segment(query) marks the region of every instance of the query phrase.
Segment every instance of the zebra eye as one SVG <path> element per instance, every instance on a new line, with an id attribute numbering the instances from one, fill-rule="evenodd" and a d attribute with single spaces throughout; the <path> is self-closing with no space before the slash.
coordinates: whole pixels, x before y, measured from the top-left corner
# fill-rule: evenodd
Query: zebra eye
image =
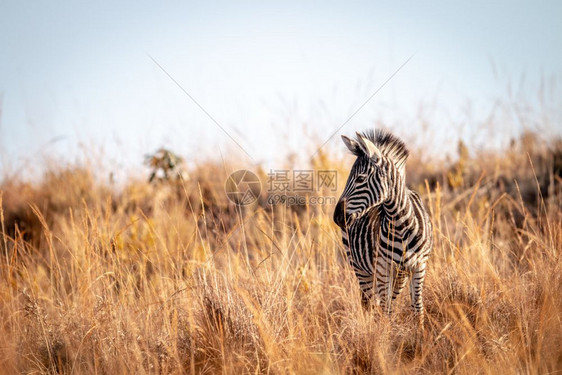
<path id="1" fill-rule="evenodd" d="M 357 179 L 356 177 L 356 182 L 359 183 L 363 183 L 366 179 L 366 175 L 358 175 Z"/>

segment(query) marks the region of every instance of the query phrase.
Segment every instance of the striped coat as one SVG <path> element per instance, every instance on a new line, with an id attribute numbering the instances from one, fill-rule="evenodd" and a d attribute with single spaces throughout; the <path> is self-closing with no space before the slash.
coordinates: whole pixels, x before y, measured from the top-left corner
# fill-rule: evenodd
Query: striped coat
<path id="1" fill-rule="evenodd" d="M 356 141 L 343 136 L 344 143 L 357 158 L 352 168 L 344 190 L 336 206 L 333 219 L 341 229 L 343 243 L 346 249 L 348 259 L 357 276 L 362 293 L 363 304 L 368 304 L 375 296 L 377 304 L 381 304 L 389 314 L 392 310 L 392 302 L 402 291 L 409 279 L 412 307 L 423 323 L 423 304 L 422 293 L 427 261 L 432 249 L 432 227 L 431 222 L 418 194 L 407 187 L 405 183 L 405 167 L 408 151 L 402 141 L 390 134 L 381 130 L 357 135 Z"/>

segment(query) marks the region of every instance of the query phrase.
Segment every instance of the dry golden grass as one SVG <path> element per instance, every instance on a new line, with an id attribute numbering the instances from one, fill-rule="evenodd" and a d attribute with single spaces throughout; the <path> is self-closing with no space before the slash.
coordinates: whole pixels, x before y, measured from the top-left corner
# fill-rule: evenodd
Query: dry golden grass
<path id="1" fill-rule="evenodd" d="M 481 155 L 446 169 L 430 174 L 414 159 L 409 164 L 412 185 L 421 190 L 434 222 L 436 239 L 425 289 L 427 316 L 425 331 L 417 330 L 408 307 L 407 292 L 400 296 L 395 314 L 390 318 L 375 311 L 363 311 L 354 275 L 344 259 L 339 233 L 331 219 L 332 207 L 269 207 L 264 203 L 239 210 L 227 201 L 222 188 L 229 168 L 210 162 L 190 171 L 191 181 L 153 184 L 133 180 L 120 190 L 97 183 L 91 172 L 77 167 L 53 168 L 36 185 L 7 179 L 0 186 L 1 255 L 0 310 L 2 321 L 0 337 L 0 373 L 136 373 L 411 373 L 550 373 L 562 370 L 562 195 L 560 191 L 560 147 L 550 152 L 544 146 L 532 152 L 523 141 L 502 155 Z M 345 172 L 343 160 L 331 161 L 323 154 L 312 165 L 340 168 L 340 190 Z M 455 172 L 455 186 L 445 186 Z"/>

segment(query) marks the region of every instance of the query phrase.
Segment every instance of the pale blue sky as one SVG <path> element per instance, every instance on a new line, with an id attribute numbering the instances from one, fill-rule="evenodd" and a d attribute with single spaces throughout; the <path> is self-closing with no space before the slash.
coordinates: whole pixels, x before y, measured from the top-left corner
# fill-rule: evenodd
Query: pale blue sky
<path id="1" fill-rule="evenodd" d="M 497 98 L 505 96 L 511 83 L 514 97 L 522 95 L 534 101 L 542 79 L 551 86 L 560 82 L 562 70 L 562 1 L 530 2 L 330 2 L 316 3 L 294 2 L 176 2 L 0 1 L 0 93 L 2 102 L 0 124 L 0 167 L 16 168 L 51 154 L 75 156 L 83 143 L 85 148 L 102 147 L 115 166 L 139 165 L 144 154 L 165 145 L 194 161 L 220 150 L 225 154 L 236 151 L 236 145 L 148 58 L 152 56 L 238 141 L 257 162 L 273 163 L 277 155 L 309 149 L 308 134 L 317 134 L 322 142 L 334 131 L 410 56 L 416 55 L 338 134 L 352 134 L 381 120 L 405 138 L 438 137 L 440 142 L 455 141 L 460 131 L 464 137 L 489 137 L 470 127 L 488 116 Z M 550 106 L 560 104 L 558 88 L 549 86 Z M 429 122 L 429 131 L 421 127 L 420 112 Z M 339 135 L 327 147 L 338 147 Z M 303 137 L 303 123 L 308 131 Z"/>

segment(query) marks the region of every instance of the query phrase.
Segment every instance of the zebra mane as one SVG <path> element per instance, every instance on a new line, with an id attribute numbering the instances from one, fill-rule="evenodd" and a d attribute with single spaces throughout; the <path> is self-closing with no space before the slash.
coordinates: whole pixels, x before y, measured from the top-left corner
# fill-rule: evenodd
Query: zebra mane
<path id="1" fill-rule="evenodd" d="M 405 168 L 406 161 L 409 155 L 409 151 L 403 141 L 389 132 L 381 129 L 369 130 L 362 133 L 362 136 L 375 144 L 382 154 L 391 159 L 398 168 L 401 169 Z M 353 153 L 357 156 L 361 156 L 362 152 L 359 150 Z"/>

